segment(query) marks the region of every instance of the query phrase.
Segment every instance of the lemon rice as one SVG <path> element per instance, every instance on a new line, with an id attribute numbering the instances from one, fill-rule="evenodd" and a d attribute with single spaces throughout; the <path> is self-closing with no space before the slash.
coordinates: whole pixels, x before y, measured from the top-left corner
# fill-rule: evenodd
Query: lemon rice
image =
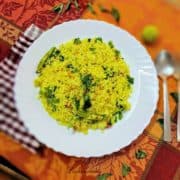
<path id="1" fill-rule="evenodd" d="M 122 118 L 124 112 L 130 109 L 130 104 L 128 100 L 131 94 L 134 80 L 130 75 L 130 71 L 128 66 L 118 50 L 116 49 L 111 41 L 106 43 L 99 37 L 94 38 L 84 39 L 76 38 L 58 46 L 60 47 L 52 47 L 42 58 L 39 63 L 36 71 L 37 77 L 35 80 L 35 85 L 39 90 L 39 98 L 46 111 L 59 123 L 80 132 L 86 133 L 91 129 L 99 129 L 103 130 L 106 128 L 111 126 Z"/>

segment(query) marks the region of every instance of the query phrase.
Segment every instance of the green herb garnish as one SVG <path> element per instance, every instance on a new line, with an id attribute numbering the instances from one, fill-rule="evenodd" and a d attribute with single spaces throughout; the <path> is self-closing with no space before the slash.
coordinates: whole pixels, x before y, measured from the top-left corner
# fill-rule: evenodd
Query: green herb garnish
<path id="1" fill-rule="evenodd" d="M 51 106 L 53 111 L 56 111 L 56 103 L 59 103 L 59 99 L 57 97 L 56 99 L 55 92 L 57 88 L 58 87 L 54 86 L 52 87 L 46 87 L 43 93 L 42 91 L 40 94 L 45 96 L 46 99 L 48 104 Z"/>
<path id="2" fill-rule="evenodd" d="M 122 176 L 124 177 L 128 175 L 131 171 L 130 165 L 129 167 L 128 165 L 123 163 L 122 166 L 121 173 L 122 171 Z"/>
<path id="3" fill-rule="evenodd" d="M 97 41 L 102 42 L 103 42 L 102 38 L 101 37 L 97 37 L 96 39 L 95 37 L 95 42 L 99 42 Z"/>
<path id="4" fill-rule="evenodd" d="M 90 47 L 89 50 L 93 52 L 97 49 L 93 47 Z"/>
<path id="5" fill-rule="evenodd" d="M 93 79 L 91 75 L 92 74 L 88 74 L 82 77 L 81 78 L 82 84 L 84 85 L 85 89 L 89 90 L 90 86 L 92 85 L 92 81 Z"/>
<path id="6" fill-rule="evenodd" d="M 92 74 L 88 74 L 82 77 L 81 78 L 82 83 L 84 87 L 84 101 L 83 110 L 85 111 L 89 108 L 91 107 L 91 103 L 90 96 L 88 94 L 89 91 L 91 86 L 92 86 L 93 80 L 92 76 L 90 75 Z"/>
<path id="7" fill-rule="evenodd" d="M 60 4 L 53 7 L 53 11 L 57 13 L 62 13 L 62 11 L 64 6 L 61 2 Z"/>
<path id="8" fill-rule="evenodd" d="M 115 73 L 112 69 L 102 66 L 102 67 L 104 71 L 105 76 L 106 75 L 105 79 L 111 78 L 114 77 Z"/>
<path id="9" fill-rule="evenodd" d="M 72 3 L 73 3 L 76 9 L 79 10 L 79 5 L 78 0 L 68 0 L 68 1 L 65 5 L 61 3 L 60 4 L 53 7 L 53 11 L 57 13 L 64 13 L 70 10 Z"/>
<path id="10" fill-rule="evenodd" d="M 53 52 L 53 56 L 55 56 L 55 57 L 59 55 L 60 54 L 60 50 L 58 49 L 57 49 Z"/>
<path id="11" fill-rule="evenodd" d="M 96 180 L 107 180 L 108 176 L 109 177 L 113 175 L 110 173 L 105 173 L 98 175 L 96 178 Z"/>
<path id="12" fill-rule="evenodd" d="M 63 55 L 59 55 L 59 59 L 62 63 L 64 60 L 64 56 Z"/>
<path id="13" fill-rule="evenodd" d="M 74 68 L 72 64 L 69 64 L 65 67 L 70 68 Z"/>
<path id="14" fill-rule="evenodd" d="M 74 40 L 74 44 L 78 45 L 78 44 L 82 43 L 81 42 L 80 38 L 75 38 Z"/>
<path id="15" fill-rule="evenodd" d="M 118 111 L 117 113 L 116 111 L 115 117 L 116 121 L 121 120 L 123 115 L 122 116 L 122 111 Z"/>
<path id="16" fill-rule="evenodd" d="M 110 11 L 101 5 L 99 5 L 99 8 L 101 12 L 106 13 L 110 13 Z"/>
<path id="17" fill-rule="evenodd" d="M 136 160 L 137 159 L 143 159 L 147 157 L 147 153 L 144 151 L 140 149 L 138 149 L 135 153 Z"/>
<path id="18" fill-rule="evenodd" d="M 114 114 L 110 121 L 111 125 L 112 125 L 117 122 L 117 121 L 122 119 L 123 115 L 122 116 L 122 111 L 119 111 L 115 113 Z"/>
<path id="19" fill-rule="evenodd" d="M 125 110 L 124 106 L 117 101 L 116 102 L 116 106 L 120 111 L 124 111 Z"/>
<path id="20" fill-rule="evenodd" d="M 78 69 L 73 66 L 72 64 L 68 64 L 66 67 L 69 69 L 71 69 L 69 70 L 73 73 L 78 72 Z"/>
<path id="21" fill-rule="evenodd" d="M 90 96 L 86 94 L 84 97 L 84 101 L 83 110 L 86 111 L 87 109 L 91 107 L 91 103 Z"/>
<path id="22" fill-rule="evenodd" d="M 79 10 L 79 5 L 78 0 L 74 0 L 74 4 L 77 10 Z"/>
<path id="23" fill-rule="evenodd" d="M 128 75 L 127 74 L 127 79 L 130 84 L 134 84 L 134 78 Z"/>
<path id="24" fill-rule="evenodd" d="M 87 5 L 87 9 L 93 14 L 95 15 L 96 13 L 94 9 L 93 8 L 92 4 L 89 2 Z"/>
<path id="25" fill-rule="evenodd" d="M 54 52 L 57 50 L 56 47 L 52 47 L 41 59 L 39 63 L 37 68 L 36 73 L 41 73 L 42 69 L 45 68 L 49 63 L 50 65 L 51 59 L 51 57 L 54 56 Z"/>
<path id="26" fill-rule="evenodd" d="M 115 52 L 115 56 L 118 57 L 119 57 L 120 53 L 120 51 L 118 50 L 113 51 Z"/>
<path id="27" fill-rule="evenodd" d="M 112 41 L 109 41 L 108 44 L 110 47 L 110 48 L 114 48 L 114 45 Z"/>
<path id="28" fill-rule="evenodd" d="M 75 97 L 74 99 L 74 103 L 77 110 L 79 110 L 80 104 L 80 100 Z"/>
<path id="29" fill-rule="evenodd" d="M 113 7 L 111 10 L 111 14 L 117 23 L 118 23 L 120 19 L 120 15 L 119 10 Z"/>

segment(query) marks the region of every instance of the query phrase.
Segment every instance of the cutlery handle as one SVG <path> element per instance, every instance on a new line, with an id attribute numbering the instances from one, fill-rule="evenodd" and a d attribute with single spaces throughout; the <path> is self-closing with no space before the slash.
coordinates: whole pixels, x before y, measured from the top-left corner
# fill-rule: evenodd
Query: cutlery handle
<path id="1" fill-rule="evenodd" d="M 163 87 L 164 95 L 163 93 L 164 108 L 164 141 L 170 142 L 172 138 L 171 137 L 171 130 L 170 117 L 169 102 L 168 97 L 168 93 L 167 80 L 165 77 L 163 80 Z"/>
<path id="2" fill-rule="evenodd" d="M 178 80 L 178 92 L 177 90 L 178 94 L 178 103 L 177 116 L 177 141 L 180 142 L 180 80 Z"/>

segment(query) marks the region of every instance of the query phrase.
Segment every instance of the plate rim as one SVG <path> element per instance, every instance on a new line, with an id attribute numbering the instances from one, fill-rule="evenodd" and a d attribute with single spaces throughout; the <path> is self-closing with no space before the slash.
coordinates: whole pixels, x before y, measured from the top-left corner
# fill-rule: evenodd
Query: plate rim
<path id="1" fill-rule="evenodd" d="M 155 95 L 156 96 L 155 99 L 156 99 L 154 103 L 154 107 L 150 108 L 152 109 L 152 112 L 150 116 L 148 121 L 143 125 L 143 127 L 142 131 L 137 133 L 136 137 L 129 141 L 131 142 L 125 143 L 128 145 L 119 148 L 116 150 L 111 151 L 113 152 L 108 152 L 104 154 L 88 155 L 75 155 L 70 153 L 64 152 L 61 151 L 54 147 L 52 147 L 55 151 L 60 152 L 69 156 L 82 157 L 87 157 L 85 158 L 92 157 L 100 157 L 102 156 L 111 154 L 115 152 L 119 151 L 127 146 L 137 139 L 139 137 L 150 122 L 152 117 L 153 116 L 157 106 L 159 94 L 159 87 L 157 73 L 153 62 L 150 55 L 149 54 L 146 49 L 135 37 L 125 30 L 113 24 L 103 21 L 87 19 L 83 20 L 74 20 L 62 23 L 62 24 L 55 26 L 51 29 L 48 31 L 51 31 L 58 26 L 60 26 L 64 24 L 68 24 L 76 21 L 81 22 L 85 22 L 83 21 L 89 22 L 87 21 L 94 22 L 103 23 L 109 25 L 110 25 L 123 31 L 128 34 L 132 38 L 143 48 L 146 54 L 151 61 L 152 68 L 154 68 L 154 75 L 153 77 L 155 78 L 157 91 Z M 27 51 L 23 57 L 18 67 L 17 73 L 16 73 L 14 89 L 15 96 L 15 100 L 16 106 L 18 110 L 19 111 L 20 111 L 18 106 L 17 89 L 16 91 L 17 85 L 17 80 L 18 72 L 21 62 L 24 61 L 24 56 L 26 56 L 27 53 L 28 55 L 28 51 Z M 23 121 L 30 132 L 33 132 L 29 130 L 31 129 L 28 123 L 23 120 Z M 43 140 L 42 143 L 46 144 L 48 146 Z M 21 113 L 19 112 L 20 117 L 21 117 Z M 37 135 L 36 133 L 36 135 L 33 133 L 36 137 Z M 38 139 L 41 141 L 39 138 Z"/>

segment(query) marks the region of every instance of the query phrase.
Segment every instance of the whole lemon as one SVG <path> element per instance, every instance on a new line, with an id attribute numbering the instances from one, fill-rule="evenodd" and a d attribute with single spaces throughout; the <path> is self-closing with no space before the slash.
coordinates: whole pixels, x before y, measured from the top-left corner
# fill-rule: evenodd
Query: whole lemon
<path id="1" fill-rule="evenodd" d="M 157 27 L 153 25 L 148 25 L 146 26 L 145 26 L 142 32 L 142 38 L 145 43 L 150 43 L 148 44 L 154 43 L 157 39 L 159 35 L 159 32 Z"/>

